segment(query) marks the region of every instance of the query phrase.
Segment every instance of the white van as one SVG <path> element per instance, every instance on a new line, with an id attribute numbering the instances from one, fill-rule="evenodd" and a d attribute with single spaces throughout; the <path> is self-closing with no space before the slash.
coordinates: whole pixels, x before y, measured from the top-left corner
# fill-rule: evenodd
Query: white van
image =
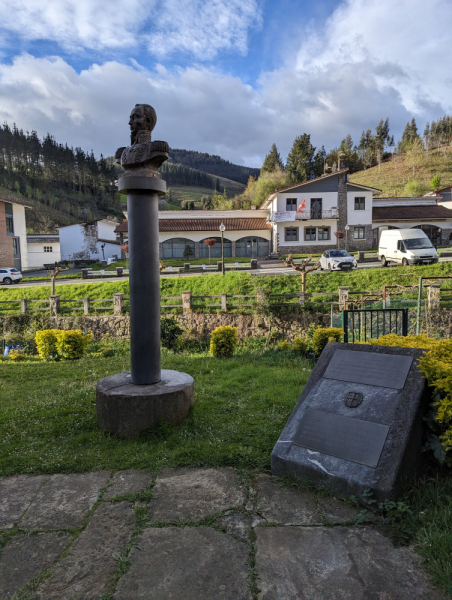
<path id="1" fill-rule="evenodd" d="M 437 252 L 435 248 L 425 233 L 420 229 L 395 229 L 391 230 L 386 230 L 381 233 L 378 252 L 378 257 L 383 267 L 387 266 L 388 262 L 391 261 L 401 264 L 405 266 L 418 264 L 435 263 L 439 260 Z"/>

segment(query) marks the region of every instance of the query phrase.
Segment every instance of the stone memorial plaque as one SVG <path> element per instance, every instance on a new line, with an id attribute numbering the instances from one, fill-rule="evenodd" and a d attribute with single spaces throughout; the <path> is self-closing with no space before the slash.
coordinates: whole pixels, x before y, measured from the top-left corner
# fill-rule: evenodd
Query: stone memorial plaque
<path id="1" fill-rule="evenodd" d="M 353 462 L 376 468 L 389 430 L 389 426 L 313 409 L 309 409 L 305 413 L 294 436 L 293 443 L 299 446 Z"/>
<path id="2" fill-rule="evenodd" d="M 425 351 L 420 349 L 353 344 L 329 343 L 322 352 L 272 452 L 271 463 L 273 476 L 289 475 L 297 479 L 308 480 L 341 496 L 362 495 L 367 488 L 371 489 L 377 499 L 393 498 L 402 492 L 405 482 L 424 469 L 424 461 L 421 457 L 425 426 L 423 416 L 430 400 L 426 392 L 426 383 L 416 363 Z"/>
<path id="3" fill-rule="evenodd" d="M 411 356 L 382 354 L 373 352 L 363 352 L 337 349 L 334 354 L 324 374 L 324 378 L 396 389 L 403 390 L 413 359 Z"/>

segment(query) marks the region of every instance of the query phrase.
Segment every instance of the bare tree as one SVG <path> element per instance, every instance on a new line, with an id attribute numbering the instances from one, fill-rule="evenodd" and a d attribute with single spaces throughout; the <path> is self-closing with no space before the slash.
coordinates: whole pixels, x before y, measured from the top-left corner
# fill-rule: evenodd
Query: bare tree
<path id="1" fill-rule="evenodd" d="M 303 294 L 306 292 L 306 277 L 307 273 L 311 272 L 320 268 L 320 262 L 315 263 L 315 264 L 308 267 L 312 257 L 309 257 L 299 264 L 294 263 L 292 254 L 289 254 L 287 259 L 283 259 L 284 264 L 291 267 L 295 270 L 301 274 L 302 286 L 301 290 Z"/>
<path id="2" fill-rule="evenodd" d="M 56 278 L 61 272 L 66 271 L 69 269 L 68 267 L 64 268 L 58 266 L 53 269 L 48 269 L 47 272 L 49 275 L 51 279 L 52 291 L 52 295 L 55 295 L 56 282 Z"/>
<path id="3" fill-rule="evenodd" d="M 216 243 L 216 239 L 214 238 L 206 238 L 208 239 L 204 239 L 204 244 L 208 246 L 209 252 L 209 266 L 211 262 L 211 258 L 210 254 L 211 252 L 211 248 L 213 248 Z"/>

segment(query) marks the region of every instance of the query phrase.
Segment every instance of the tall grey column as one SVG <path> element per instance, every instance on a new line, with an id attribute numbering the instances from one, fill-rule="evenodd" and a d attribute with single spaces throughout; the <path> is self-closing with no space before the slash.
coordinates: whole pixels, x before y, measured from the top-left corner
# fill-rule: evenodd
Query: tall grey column
<path id="1" fill-rule="evenodd" d="M 151 384 L 161 381 L 160 344 L 160 321 L 159 256 L 158 203 L 158 197 L 156 192 L 149 193 L 144 191 L 135 190 L 127 195 L 128 217 L 129 247 L 130 316 L 131 354 L 131 378 L 133 384 Z"/>

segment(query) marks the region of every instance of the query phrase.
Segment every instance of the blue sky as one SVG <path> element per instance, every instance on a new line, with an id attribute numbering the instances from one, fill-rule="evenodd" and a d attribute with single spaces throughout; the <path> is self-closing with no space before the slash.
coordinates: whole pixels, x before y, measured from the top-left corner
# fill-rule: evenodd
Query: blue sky
<path id="1" fill-rule="evenodd" d="M 45 0 L 2 0 L 0 4 L 0 119 L 43 135 L 49 131 L 61 142 L 108 155 L 128 141 L 128 115 L 135 102 L 148 102 L 155 107 L 158 117 L 154 138 L 167 140 L 171 146 L 215 153 L 234 162 L 258 167 L 274 141 L 285 159 L 295 136 L 310 132 L 314 144 L 328 149 L 338 144 L 349 132 L 357 143 L 363 129 L 375 126 L 380 118 L 389 117 L 392 132 L 398 137 L 406 122 L 414 115 L 422 130 L 426 122 L 452 112 L 451 72 L 448 48 L 452 41 L 452 3 L 448 0 L 369 0 L 319 1 L 219 0 Z"/>

